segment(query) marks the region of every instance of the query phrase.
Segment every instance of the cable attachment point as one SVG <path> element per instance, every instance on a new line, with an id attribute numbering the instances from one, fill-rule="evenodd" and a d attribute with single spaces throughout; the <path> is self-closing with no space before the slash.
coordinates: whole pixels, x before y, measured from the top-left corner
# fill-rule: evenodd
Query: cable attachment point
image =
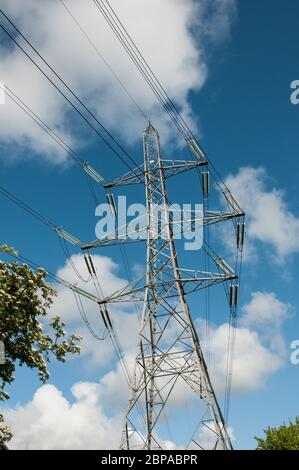
<path id="1" fill-rule="evenodd" d="M 231 307 L 235 307 L 238 305 L 239 289 L 239 284 L 231 284 L 230 287 L 230 305 Z"/>
<path id="2" fill-rule="evenodd" d="M 186 137 L 186 142 L 189 148 L 192 152 L 197 158 L 197 159 L 201 161 L 205 161 L 206 160 L 205 156 L 203 152 L 197 143 L 196 140 L 190 137 Z"/>
<path id="3" fill-rule="evenodd" d="M 94 265 L 90 254 L 89 253 L 87 254 L 84 253 L 84 257 L 85 263 L 87 267 L 89 273 L 91 277 L 97 276 L 96 275 L 96 270 Z"/>
<path id="4" fill-rule="evenodd" d="M 246 225 L 244 221 L 243 223 L 237 223 L 236 240 L 237 238 L 237 248 L 240 250 L 242 250 L 244 245 L 245 239 L 245 229 Z"/>
<path id="5" fill-rule="evenodd" d="M 102 304 L 98 303 L 99 305 L 100 310 L 103 321 L 104 324 L 107 329 L 113 329 L 112 324 L 109 313 L 108 312 L 107 308 L 105 304 Z"/>
<path id="6" fill-rule="evenodd" d="M 108 203 L 110 207 L 110 212 L 111 210 L 112 215 L 117 215 L 117 210 L 115 202 L 115 199 L 113 193 L 107 193 L 107 195 L 106 195 Z"/>
<path id="7" fill-rule="evenodd" d="M 209 171 L 206 171 L 201 173 L 202 179 L 202 188 L 203 196 L 207 198 L 210 192 L 210 175 Z"/>

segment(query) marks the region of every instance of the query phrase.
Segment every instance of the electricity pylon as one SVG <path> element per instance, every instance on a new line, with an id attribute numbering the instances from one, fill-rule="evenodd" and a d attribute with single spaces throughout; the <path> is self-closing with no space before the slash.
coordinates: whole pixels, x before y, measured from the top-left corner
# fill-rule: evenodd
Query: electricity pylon
<path id="1" fill-rule="evenodd" d="M 109 318 L 109 304 L 116 302 L 143 302 L 143 307 L 133 374 L 131 378 L 128 404 L 121 439 L 121 449 L 162 449 L 167 445 L 163 433 L 168 413 L 173 414 L 175 409 L 177 427 L 180 420 L 180 412 L 177 405 L 184 395 L 192 407 L 194 427 L 181 445 L 185 448 L 218 449 L 232 450 L 232 446 L 223 415 L 213 388 L 201 345 L 186 298 L 189 293 L 221 283 L 231 282 L 229 296 L 232 315 L 234 315 L 238 298 L 238 275 L 225 260 L 212 251 L 208 251 L 217 269 L 213 272 L 186 269 L 180 268 L 175 239 L 176 225 L 169 200 L 166 181 L 170 177 L 194 168 L 204 167 L 202 174 L 202 187 L 204 198 L 207 198 L 210 188 L 209 173 L 204 155 L 192 140 L 187 143 L 197 157 L 196 161 L 173 161 L 162 159 L 158 131 L 149 123 L 143 135 L 144 151 L 144 164 L 106 185 L 106 189 L 140 182 L 144 184 L 146 196 L 146 222 L 142 229 L 136 228 L 136 236 L 141 231 L 146 231 L 147 256 L 146 263 L 146 273 L 138 279 L 111 295 L 98 301 L 103 317 Z M 244 214 L 228 189 L 223 185 L 222 190 L 228 206 L 228 211 L 205 211 L 199 215 L 195 213 L 188 214 L 191 222 L 200 220 L 202 227 L 232 218 L 243 218 Z M 114 244 L 120 244 L 128 242 L 126 230 L 121 226 L 116 234 L 80 247 L 84 250 Z M 238 249 L 243 249 L 245 224 L 240 222 L 236 224 L 237 245 Z M 111 208 L 116 211 L 113 193 L 107 195 Z"/>
<path id="2" fill-rule="evenodd" d="M 144 165 L 147 211 L 149 218 L 147 245 L 147 265 L 145 298 L 133 379 L 121 444 L 121 448 L 129 449 L 141 446 L 147 449 L 161 449 L 162 445 L 155 431 L 156 426 L 162 413 L 176 386 L 180 386 L 178 379 L 183 379 L 197 397 L 205 402 L 206 410 L 200 419 L 203 425 L 207 424 L 215 436 L 215 447 L 230 449 L 231 443 L 209 376 L 199 339 L 196 332 L 186 299 L 184 284 L 179 266 L 173 234 L 173 226 L 169 210 L 166 182 L 160 151 L 159 135 L 150 123 L 144 134 Z M 163 239 L 159 231 L 158 224 L 155 219 L 154 206 L 164 207 L 163 222 Z M 144 406 L 146 419 L 143 432 L 140 428 L 139 406 Z M 176 328 L 176 337 L 169 343 L 167 336 L 169 327 Z M 179 300 L 173 306 L 167 299 L 170 292 Z"/>

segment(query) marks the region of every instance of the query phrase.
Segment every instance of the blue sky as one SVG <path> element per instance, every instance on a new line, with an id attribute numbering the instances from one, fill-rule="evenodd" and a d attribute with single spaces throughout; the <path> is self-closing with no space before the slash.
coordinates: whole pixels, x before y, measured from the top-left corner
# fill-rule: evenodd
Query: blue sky
<path id="1" fill-rule="evenodd" d="M 230 410 L 230 425 L 233 429 L 236 448 L 254 448 L 254 435 L 260 436 L 265 427 L 279 424 L 298 415 L 299 367 L 290 363 L 290 343 L 299 337 L 297 282 L 299 242 L 295 242 L 299 234 L 298 172 L 297 153 L 299 142 L 299 107 L 290 103 L 290 83 L 299 78 L 297 45 L 299 37 L 297 23 L 299 4 L 293 0 L 281 1 L 236 1 L 236 10 L 232 9 L 233 1 L 224 2 L 214 18 L 207 18 L 215 28 L 217 39 L 197 33 L 204 24 L 193 25 L 192 49 L 188 43 L 176 53 L 183 60 L 185 52 L 190 59 L 199 48 L 202 54 L 198 62 L 199 76 L 192 79 L 195 69 L 186 70 L 190 75 L 190 84 L 182 83 L 171 74 L 161 59 L 152 57 L 157 74 L 161 73 L 171 93 L 177 89 L 181 107 L 188 102 L 198 126 L 202 145 L 222 176 L 229 179 L 237 190 L 241 187 L 240 197 L 249 213 L 248 222 L 250 252 L 242 267 L 241 326 L 257 336 L 254 344 L 262 346 L 279 365 L 265 364 L 263 371 L 265 380 L 256 379 L 255 372 L 260 366 L 255 351 L 246 351 L 257 360 L 247 368 L 246 361 L 241 362 L 243 385 L 233 393 Z M 95 207 L 88 190 L 86 178 L 77 166 L 54 162 L 53 151 L 41 151 L 41 145 L 21 119 L 16 130 L 11 123 L 11 134 L 5 135 L 5 105 L 0 108 L 2 131 L 0 135 L 1 163 L 0 170 L 2 185 L 52 221 L 85 241 L 93 239 L 96 220 L 94 213 Z M 2 197 L 0 203 L 2 216 L 1 241 L 15 247 L 24 255 L 56 273 L 66 262 L 55 234 Z M 98 97 L 102 104 L 95 110 L 114 133 L 121 136 L 130 152 L 138 161 L 142 161 L 142 129 L 145 125 L 131 108 L 135 141 L 127 129 L 130 117 L 121 101 L 119 117 L 117 112 L 118 92 L 109 92 L 110 80 L 104 82 L 106 94 L 97 96 L 97 73 L 93 71 L 89 102 L 92 106 Z M 115 359 L 108 354 L 106 361 L 94 361 L 90 352 L 64 365 L 51 365 L 51 382 L 71 403 L 75 400 L 69 389 L 77 382 L 96 382 L 115 367 Z M 64 133 L 75 129 L 75 137 L 71 141 L 83 158 L 91 163 L 109 179 L 118 175 L 126 170 L 93 135 L 83 131 L 79 119 L 63 109 L 63 119 L 59 124 Z M 12 425 L 25 416 L 22 406 L 32 401 L 33 394 L 41 386 L 33 372 L 18 369 L 17 379 L 11 388 L 10 413 Z M 162 128 L 163 154 L 184 155 L 144 88 L 140 86 L 135 93 L 144 105 Z M 34 107 L 45 113 L 54 124 L 61 105 L 61 100 L 44 97 L 44 111 L 34 94 L 34 88 L 26 78 L 23 83 L 14 83 Z M 214 331 L 227 321 L 227 309 L 216 294 L 212 302 Z M 4 0 L 2 5 L 26 30 L 30 30 L 24 9 L 11 6 Z M 116 278 L 123 278 L 125 274 L 119 252 L 109 248 L 104 254 L 118 263 L 118 270 L 113 272 Z M 128 251 L 131 266 L 142 264 L 144 254 L 140 246 Z M 189 197 L 188 186 L 181 183 L 182 187 L 172 187 L 174 197 Z M 3 81 L 10 86 L 9 77 L 15 69 L 7 74 L 5 53 L 1 50 Z M 165 33 L 175 40 L 174 21 L 176 10 L 173 6 L 173 24 L 168 23 Z M 253 303 L 252 293 L 263 293 L 263 306 Z M 155 27 L 149 15 L 145 34 L 155 34 Z M 85 77 L 74 77 L 74 84 L 82 93 Z M 63 312 L 76 329 L 79 325 L 64 305 Z M 271 343 L 278 336 L 285 348 L 284 354 Z M 276 229 L 276 221 L 287 226 L 276 236 L 270 236 Z M 72 79 L 72 67 L 64 69 L 58 58 L 57 66 Z M 20 425 L 18 445 L 24 444 L 24 430 Z M 131 191 L 132 200 L 143 196 L 138 189 Z M 52 50 L 41 42 L 40 47 L 51 56 Z M 266 215 L 267 210 L 278 217 L 270 222 Z M 195 299 L 191 300 L 194 311 L 201 310 Z M 125 20 L 134 25 L 129 8 Z M 40 37 L 34 26 L 32 36 L 37 42 Z M 109 111 L 112 107 L 111 116 L 101 114 L 101 107 Z M 123 58 L 123 78 L 129 75 Z M 107 407 L 106 414 L 114 414 L 111 402 Z M 189 98 L 179 97 L 182 86 Z M 217 246 L 229 255 L 229 250 L 217 242 Z M 170 53 L 170 68 L 177 65 Z M 19 413 L 13 410 L 17 402 L 22 407 Z M 100 201 L 105 197 L 100 188 L 97 192 Z M 53 33 L 51 22 L 45 33 Z M 263 323 L 255 315 L 266 315 Z M 80 63 L 80 51 L 73 59 Z M 25 142 L 20 130 L 24 124 Z M 160 14 L 167 16 L 167 5 Z M 252 387 L 248 386 L 249 381 L 252 373 Z M 109 274 L 113 269 L 104 265 Z M 250 200 L 251 193 L 258 198 Z"/>

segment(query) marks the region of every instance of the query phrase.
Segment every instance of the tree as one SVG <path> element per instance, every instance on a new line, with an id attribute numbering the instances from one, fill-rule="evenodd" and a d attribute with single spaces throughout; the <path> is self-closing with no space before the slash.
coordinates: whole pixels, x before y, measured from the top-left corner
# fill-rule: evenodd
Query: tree
<path id="1" fill-rule="evenodd" d="M 12 439 L 13 435 L 13 434 L 9 426 L 2 424 L 4 423 L 4 419 L 2 415 L 0 413 L 0 450 L 2 450 L 7 449 L 6 444 L 8 442 Z"/>
<path id="2" fill-rule="evenodd" d="M 265 439 L 254 437 L 257 441 L 258 445 L 258 450 L 299 450 L 299 417 L 297 417 L 294 423 L 284 424 L 278 428 L 272 428 L 268 427 L 265 431 L 266 437 Z"/>
<path id="3" fill-rule="evenodd" d="M 26 264 L 20 264 L 16 261 L 8 262 L 0 259 L 0 340 L 4 346 L 5 356 L 4 363 L 0 365 L 0 400 L 5 400 L 10 397 L 4 388 L 15 380 L 14 373 L 17 365 L 21 366 L 25 365 L 32 369 L 37 370 L 40 379 L 44 384 L 49 378 L 48 364 L 54 358 L 65 363 L 67 354 L 80 354 L 79 344 L 81 337 L 72 334 L 68 339 L 64 329 L 65 325 L 57 315 L 47 322 L 47 315 L 56 294 L 55 289 L 45 281 L 48 273 L 40 267 L 34 271 Z M 3 418 L 0 414 L 0 445 L 10 440 L 11 436 L 9 428 L 3 425 Z M 6 245 L 0 245 L 0 253 L 16 256 L 18 254 Z"/>

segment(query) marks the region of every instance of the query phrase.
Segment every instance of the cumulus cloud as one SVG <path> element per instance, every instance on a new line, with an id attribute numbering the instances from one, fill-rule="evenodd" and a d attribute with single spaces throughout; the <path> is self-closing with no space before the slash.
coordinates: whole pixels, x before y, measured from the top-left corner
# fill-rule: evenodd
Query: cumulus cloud
<path id="1" fill-rule="evenodd" d="M 264 346 L 257 332 L 251 329 L 242 327 L 237 327 L 235 333 L 235 339 L 233 364 L 232 387 L 232 392 L 246 392 L 257 389 L 265 385 L 268 376 L 274 373 L 283 365 L 283 361 L 279 354 L 276 354 Z M 223 324 L 217 327 L 211 328 L 210 334 L 211 338 L 211 374 L 215 387 L 219 392 L 223 391 L 226 383 L 227 363 L 227 354 L 229 327 L 229 324 Z"/>
<path id="2" fill-rule="evenodd" d="M 74 399 L 68 401 L 54 385 L 44 385 L 37 390 L 32 399 L 26 404 L 2 410 L 7 421 L 16 432 L 11 445 L 12 449 L 118 449 L 128 389 L 119 363 L 115 368 L 103 376 L 99 382 L 75 383 L 71 390 Z M 242 327 L 237 329 L 237 335 L 233 376 L 233 391 L 243 392 L 253 390 L 264 385 L 266 378 L 280 368 L 282 364 L 281 358 L 265 348 L 261 343 L 257 333 L 247 328 Z M 212 365 L 211 372 L 212 378 L 217 391 L 223 391 L 225 381 L 228 325 L 224 324 L 211 329 L 211 340 L 212 349 L 211 361 Z M 175 396 L 171 400 L 170 406 L 180 406 L 185 407 L 187 400 L 192 409 L 192 395 L 184 382 L 180 380 L 177 384 Z M 211 436 L 203 432 L 199 440 L 208 446 Z M 164 448 L 176 448 L 177 443 L 170 441 L 165 441 Z M 168 419 L 172 417 L 171 409 L 168 408 Z M 131 368 L 133 362 L 133 356 L 128 359 Z"/>
<path id="3" fill-rule="evenodd" d="M 114 409 L 110 413 L 102 407 L 105 400 L 105 391 L 102 386 L 102 382 L 97 383 L 85 382 L 77 382 L 71 389 L 73 399 L 69 402 L 54 385 L 44 385 L 36 391 L 31 401 L 22 406 L 18 405 L 15 409 L 11 408 L 4 411 L 5 419 L 16 432 L 10 444 L 10 449 L 55 450 L 80 450 L 119 449 L 123 420 L 123 408 L 120 413 Z M 176 449 L 175 444 L 169 440 L 161 441 L 164 449 Z"/>
<path id="4" fill-rule="evenodd" d="M 242 309 L 243 314 L 240 320 L 240 325 L 236 330 L 236 337 L 233 382 L 233 390 L 238 391 L 252 390 L 263 386 L 268 376 L 278 370 L 283 364 L 283 359 L 285 348 L 283 333 L 283 324 L 293 313 L 293 306 L 279 300 L 273 292 L 253 292 L 250 300 Z M 91 336 L 86 327 L 82 324 L 82 320 L 78 312 L 73 294 L 65 286 L 58 286 L 58 297 L 53 307 L 53 312 L 57 311 L 72 329 L 83 336 L 82 354 L 90 365 L 101 365 L 105 364 L 114 357 L 114 349 L 108 337 L 99 347 L 99 342 Z M 131 306 L 127 310 L 116 308 L 109 309 L 116 331 L 120 333 L 120 341 L 130 368 L 132 369 L 137 342 L 138 320 Z M 210 327 L 212 372 L 219 391 L 223 391 L 227 369 L 227 350 L 229 327 L 227 323 Z M 118 276 L 118 266 L 109 258 L 97 255 L 92 258 L 98 272 L 103 292 L 107 295 L 124 286 L 126 282 Z M 120 365 L 116 365 L 106 377 L 103 383 L 110 391 L 109 396 L 114 405 L 119 401 L 120 393 L 124 400 L 128 391 L 122 377 L 123 372 Z M 67 261 L 65 265 L 59 269 L 58 275 L 64 279 L 96 294 L 93 285 L 79 280 L 73 270 L 71 263 Z M 100 335 L 103 327 L 96 303 L 88 301 L 85 305 L 86 314 L 94 329 Z M 82 255 L 74 255 L 71 262 L 81 274 L 87 278 L 88 274 Z M 177 322 L 170 322 L 165 345 L 172 343 L 176 336 Z M 174 398 L 174 403 L 181 403 L 188 391 L 182 382 Z M 199 321 L 199 332 L 205 331 L 203 321 Z M 118 392 L 115 400 L 112 391 L 114 387 Z M 123 383 L 123 387 L 117 388 L 117 383 Z M 203 349 L 207 348 L 203 336 Z"/>
<path id="5" fill-rule="evenodd" d="M 24 405 L 6 411 L 5 416 L 11 427 L 17 431 L 11 445 L 12 449 L 38 449 L 42 450 L 49 449 L 112 449 L 118 447 L 120 439 L 122 420 L 122 416 L 118 414 L 108 417 L 103 410 L 101 400 L 101 389 L 99 384 L 91 383 L 76 383 L 71 390 L 74 400 L 71 404 L 54 385 L 44 385 L 37 390 L 31 401 Z"/>
<path id="6" fill-rule="evenodd" d="M 273 292 L 254 292 L 251 296 L 251 300 L 242 308 L 243 314 L 240 320 L 240 325 L 236 330 L 236 337 L 233 382 L 233 391 L 246 391 L 255 389 L 263 386 L 268 376 L 277 371 L 283 364 L 284 350 L 283 325 L 293 312 L 293 307 L 279 300 Z M 86 328 L 82 324 L 72 293 L 66 288 L 58 285 L 58 293 L 57 306 L 59 312 L 75 331 L 83 336 L 82 353 L 91 365 L 103 365 L 114 357 L 114 353 L 112 345 L 108 338 L 98 348 L 98 341 L 92 337 Z M 227 323 L 210 327 L 211 347 L 211 372 L 216 384 L 216 389 L 222 392 L 224 388 L 227 369 L 227 350 L 229 327 Z M 137 339 L 138 323 L 136 316 L 130 309 L 126 311 L 112 308 L 111 315 L 114 322 L 116 331 L 120 333 L 120 338 L 130 369 L 133 365 Z M 117 276 L 117 266 L 111 259 L 97 255 L 92 258 L 100 276 L 101 284 L 106 295 L 123 286 L 125 281 Z M 127 396 L 127 388 L 123 378 L 123 372 L 119 363 L 103 378 L 103 386 L 109 390 L 110 404 L 115 405 Z M 78 281 L 69 261 L 59 270 L 58 275 L 71 283 L 78 282 L 78 285 L 93 292 L 94 287 L 87 287 L 82 281 Z M 95 330 L 101 322 L 96 304 L 89 302 L 86 306 L 86 313 Z M 88 275 L 82 255 L 74 255 L 72 261 L 83 276 Z M 183 382 L 179 385 L 173 398 L 175 403 L 181 403 L 188 392 Z M 166 339 L 171 344 L 176 335 L 176 323 L 169 322 L 169 333 Z M 199 328 L 201 332 L 205 330 L 200 321 Z M 123 387 L 117 387 L 118 383 L 123 383 Z M 203 337 L 203 349 L 206 346 Z M 57 308 L 54 303 L 53 309 Z"/>
<path id="7" fill-rule="evenodd" d="M 277 352 L 281 355 L 284 355 L 286 348 L 282 330 L 284 322 L 292 317 L 294 312 L 294 308 L 291 304 L 280 301 L 274 292 L 258 292 L 251 293 L 251 301 L 242 308 L 244 313 L 241 319 L 242 326 L 255 329 L 263 339 L 265 341 L 270 345 L 271 349 Z"/>
<path id="8" fill-rule="evenodd" d="M 274 292 L 252 292 L 250 301 L 242 307 L 243 314 L 236 332 L 235 359 L 233 387 L 234 391 L 244 391 L 258 388 L 263 385 L 268 376 L 276 371 L 282 366 L 285 347 L 283 332 L 283 324 L 293 314 L 293 306 L 278 299 Z M 53 312 L 57 310 L 62 317 L 75 331 L 83 336 L 82 353 L 91 365 L 103 365 L 113 358 L 114 353 L 112 345 L 108 337 L 98 348 L 98 341 L 91 336 L 86 327 L 82 326 L 82 321 L 77 309 L 73 294 L 66 287 L 58 285 L 58 297 L 53 307 Z M 117 332 L 120 332 L 120 341 L 130 368 L 132 369 L 137 342 L 138 320 L 131 306 L 126 310 L 113 307 L 109 310 Z M 227 323 L 210 327 L 211 345 L 211 364 L 218 390 L 222 391 L 225 384 L 229 327 Z M 103 292 L 107 296 L 125 285 L 125 281 L 118 276 L 118 266 L 109 258 L 97 255 L 92 258 L 98 274 Z M 79 280 L 73 269 L 72 264 L 84 276 L 89 276 L 82 255 L 73 255 L 71 262 L 67 261 L 65 265 L 59 269 L 58 276 L 96 294 L 94 286 Z M 106 377 L 103 383 L 109 388 L 111 400 L 116 404 L 121 393 L 125 397 L 127 393 L 125 384 L 118 391 L 114 401 L 112 390 L 117 384 L 122 382 L 122 370 L 119 363 Z M 95 302 L 87 302 L 85 308 L 87 317 L 97 332 L 101 332 L 102 325 L 97 306 Z M 170 321 L 167 334 L 165 338 L 165 346 L 172 344 L 177 334 L 177 325 L 176 321 Z M 178 389 L 173 401 L 180 403 L 188 391 L 182 383 Z M 198 321 L 199 332 L 206 331 L 202 321 Z M 203 336 L 203 349 L 207 348 Z"/>
<path id="9" fill-rule="evenodd" d="M 125 407 L 128 395 L 128 386 L 120 363 L 116 362 L 107 373 L 101 376 L 98 382 L 75 383 L 71 390 L 74 399 L 67 400 L 54 385 L 45 385 L 39 388 L 28 403 L 4 410 L 5 418 L 15 431 L 12 447 L 16 449 L 107 449 L 118 448 Z M 282 302 L 272 293 L 254 292 L 248 304 L 244 305 L 240 325 L 236 330 L 233 371 L 232 391 L 236 393 L 252 391 L 264 386 L 268 377 L 283 366 L 284 360 L 278 337 L 282 338 L 282 327 L 292 311 L 292 307 Z M 225 324 L 210 327 L 211 363 L 210 373 L 218 395 L 223 394 L 226 380 L 229 325 Z M 187 401 L 191 413 L 194 405 L 193 393 L 183 380 L 179 380 L 168 405 L 168 419 L 174 419 L 173 409 L 179 407 L 185 410 Z M 137 323 L 128 325 L 128 316 L 123 323 L 119 323 L 116 328 L 121 334 L 122 338 L 127 337 L 125 348 L 125 356 L 129 371 L 133 370 L 136 343 Z M 83 353 L 88 361 L 93 360 L 100 364 L 104 357 L 111 360 L 112 352 L 107 344 L 99 349 L 98 342 L 90 345 L 87 333 L 83 339 L 89 346 Z M 116 286 L 124 281 L 116 276 L 117 266 L 109 259 L 97 257 L 93 260 L 98 270 L 100 265 L 104 279 L 105 273 L 103 266 L 107 269 L 107 276 L 115 276 L 114 282 Z M 73 313 L 72 306 L 64 297 L 65 291 L 60 291 L 58 299 L 60 305 L 64 308 L 71 327 L 77 327 L 77 320 Z M 60 269 L 70 282 L 74 275 L 69 264 Z M 170 449 L 179 446 L 179 442 L 165 441 L 163 446 Z M 210 436 L 204 434 L 199 437 L 208 446 Z M 81 257 L 74 258 L 82 274 Z M 105 349 L 105 354 L 97 356 L 96 351 Z M 199 331 L 204 330 L 203 320 L 199 325 Z M 202 344 L 204 350 L 206 345 L 203 337 Z M 169 341 L 174 333 L 172 328 Z M 113 288 L 107 285 L 107 289 Z"/>
<path id="10" fill-rule="evenodd" d="M 225 38 L 229 30 L 234 10 L 235 0 L 201 0 L 197 2 L 190 0 L 153 0 L 149 2 L 142 0 L 114 0 L 112 4 L 170 95 L 174 98 L 185 117 L 190 118 L 191 125 L 196 126 L 188 96 L 190 91 L 200 89 L 206 81 L 207 71 L 205 49 L 208 39 L 214 43 Z M 45 0 L 42 4 L 36 0 L 21 0 L 17 2 L 1 0 L 1 6 L 40 52 L 73 89 L 105 124 L 128 142 L 134 141 L 143 129 L 144 123 L 133 104 L 100 58 L 59 1 Z M 0 81 L 7 85 L 70 144 L 80 148 L 83 144 L 76 127 L 78 123 L 70 117 L 70 108 L 57 92 L 18 49 L 7 41 L 3 42 L 0 49 L 1 69 Z M 165 136 L 169 134 L 169 123 L 163 115 L 151 91 L 141 78 L 92 2 L 64 0 L 67 6 L 103 56 L 148 116 L 154 119 Z M 65 154 L 7 97 L 6 104 L 0 108 L 0 138 L 3 145 L 14 144 L 14 149 L 30 149 L 57 163 L 65 162 Z M 2 16 L 1 21 L 7 25 Z"/>
<path id="11" fill-rule="evenodd" d="M 242 315 L 239 321 L 239 326 L 231 330 L 231 337 L 235 336 L 233 360 L 232 391 L 238 393 L 257 389 L 265 385 L 268 377 L 279 370 L 284 365 L 286 348 L 283 332 L 284 323 L 293 315 L 294 310 L 293 306 L 278 299 L 274 292 L 252 292 L 250 301 L 242 307 Z M 225 387 L 227 370 L 227 356 L 229 332 L 229 325 L 225 323 L 217 326 L 210 326 L 209 332 L 210 340 L 210 355 L 211 373 L 217 392 L 222 393 Z M 199 331 L 205 331 L 205 322 L 199 321 Z M 204 351 L 206 348 L 206 336 L 202 340 Z"/>
<path id="12" fill-rule="evenodd" d="M 111 294 L 127 285 L 127 281 L 118 275 L 118 265 L 111 258 L 99 255 L 93 255 L 92 259 L 99 281 L 99 286 L 96 287 L 90 277 L 83 256 L 80 254 L 72 256 L 58 271 L 57 275 L 69 283 L 74 284 L 88 292 L 96 296 L 104 297 Z M 87 356 L 90 365 L 96 365 L 100 366 L 106 363 L 114 357 L 114 349 L 108 335 L 101 343 L 101 347 L 99 347 L 99 341 L 92 336 L 82 321 L 75 296 L 71 290 L 63 285 L 56 284 L 57 296 L 52 306 L 50 314 L 59 314 L 72 330 L 83 337 L 81 356 Z M 120 339 L 122 348 L 126 355 L 130 353 L 136 345 L 138 328 L 138 324 L 136 313 L 129 304 L 126 309 L 125 304 L 122 308 L 118 306 L 113 307 L 113 304 L 109 309 L 110 317 L 116 331 L 121 332 Z M 83 310 L 93 330 L 97 336 L 101 337 L 105 336 L 105 328 L 96 302 L 81 297 Z"/>
<path id="13" fill-rule="evenodd" d="M 257 255 L 256 250 L 256 242 L 260 242 L 271 248 L 273 258 L 277 262 L 283 262 L 287 256 L 291 255 L 299 251 L 299 218 L 291 212 L 287 205 L 283 189 L 272 188 L 268 188 L 267 183 L 268 176 L 264 168 L 242 167 L 236 175 L 229 175 L 226 179 L 226 183 L 244 210 L 247 216 L 247 248 L 249 248 L 246 257 L 248 259 L 253 255 L 255 259 Z"/>
<path id="14" fill-rule="evenodd" d="M 83 335 L 83 355 L 86 365 L 102 365 L 111 362 L 111 369 L 101 375 L 101 369 L 97 373 L 101 376 L 98 381 L 93 382 L 75 383 L 71 390 L 73 398 L 69 400 L 53 385 L 45 385 L 39 388 L 29 402 L 3 411 L 6 419 L 16 433 L 11 447 L 21 449 L 27 448 L 34 449 L 102 449 L 118 447 L 125 408 L 128 396 L 128 387 L 122 366 L 116 358 L 109 338 L 99 346 L 99 342 L 93 339 L 87 329 L 83 327 L 81 318 L 77 312 L 73 296 L 69 297 L 68 289 L 59 286 L 57 304 L 53 306 L 55 313 L 60 313 L 67 322 L 69 331 L 76 331 Z M 263 292 L 253 292 L 249 302 L 243 306 L 240 326 L 236 328 L 236 338 L 234 354 L 232 391 L 236 393 L 252 391 L 264 386 L 269 376 L 281 368 L 284 363 L 282 327 L 292 312 L 292 307 L 278 299 L 274 293 Z M 214 386 L 219 396 L 223 395 L 226 381 L 229 326 L 227 323 L 210 327 L 210 372 Z M 130 307 L 126 310 L 111 309 L 111 317 L 121 340 L 129 373 L 133 371 L 138 327 L 138 322 Z M 109 258 L 97 255 L 92 258 L 100 278 L 101 286 L 106 295 L 124 286 L 125 282 L 118 274 L 118 265 Z M 184 410 L 188 402 L 188 411 L 191 416 L 196 402 L 192 391 L 183 380 L 178 380 L 167 408 L 168 419 L 177 419 L 177 408 Z M 57 274 L 68 281 L 93 292 L 90 283 L 79 280 L 73 269 L 73 265 L 84 279 L 88 274 L 82 255 L 73 255 L 59 270 Z M 96 304 L 91 303 L 86 306 L 86 313 L 96 332 L 101 321 Z M 175 327 L 171 326 L 169 334 L 166 338 L 165 344 L 171 344 L 175 336 Z M 174 448 L 181 443 L 174 440 L 164 441 L 165 448 Z M 209 441 L 209 436 L 201 435 L 201 440 L 205 443 Z M 205 330 L 202 320 L 199 324 L 199 333 Z M 202 338 L 202 348 L 206 349 L 205 338 Z"/>
<path id="15" fill-rule="evenodd" d="M 195 437 L 196 442 L 199 442 L 202 447 L 203 448 L 207 450 L 214 450 L 215 448 L 215 434 L 216 430 L 214 425 L 211 423 L 209 423 L 208 426 L 203 427 L 197 434 Z M 235 439 L 234 433 L 232 427 L 226 427 L 227 431 L 232 443 Z M 198 446 L 194 443 L 190 443 L 192 444 L 188 447 L 188 450 L 195 449 L 193 450 L 198 450 Z M 218 449 L 220 450 L 220 448 L 218 445 Z"/>
<path id="16" fill-rule="evenodd" d="M 117 449 L 119 445 L 127 396 L 127 387 L 123 379 L 119 365 L 115 370 L 108 373 L 101 378 L 99 382 L 79 382 L 73 385 L 71 389 L 72 397 L 69 401 L 55 385 L 43 385 L 35 393 L 32 399 L 25 404 L 19 404 L 14 408 L 8 408 L 0 411 L 4 414 L 6 422 L 14 429 L 14 437 L 10 445 L 11 449 L 38 449 L 42 450 L 49 449 Z M 164 449 L 184 448 L 179 444 L 175 442 L 171 439 L 159 439 Z M 196 439 L 207 446 L 213 436 L 204 431 Z M 167 408 L 167 419 L 168 425 L 174 421 L 177 427 L 177 417 L 171 413 L 171 409 Z M 186 408 L 186 403 L 189 399 L 189 393 L 186 394 L 184 404 L 184 415 L 180 419 L 181 424 L 185 420 L 187 411 L 192 411 Z M 186 426 L 187 435 L 192 431 Z M 188 389 L 179 386 L 183 391 Z M 172 405 L 180 403 L 172 401 Z M 180 396 L 181 406 L 183 402 Z"/>

